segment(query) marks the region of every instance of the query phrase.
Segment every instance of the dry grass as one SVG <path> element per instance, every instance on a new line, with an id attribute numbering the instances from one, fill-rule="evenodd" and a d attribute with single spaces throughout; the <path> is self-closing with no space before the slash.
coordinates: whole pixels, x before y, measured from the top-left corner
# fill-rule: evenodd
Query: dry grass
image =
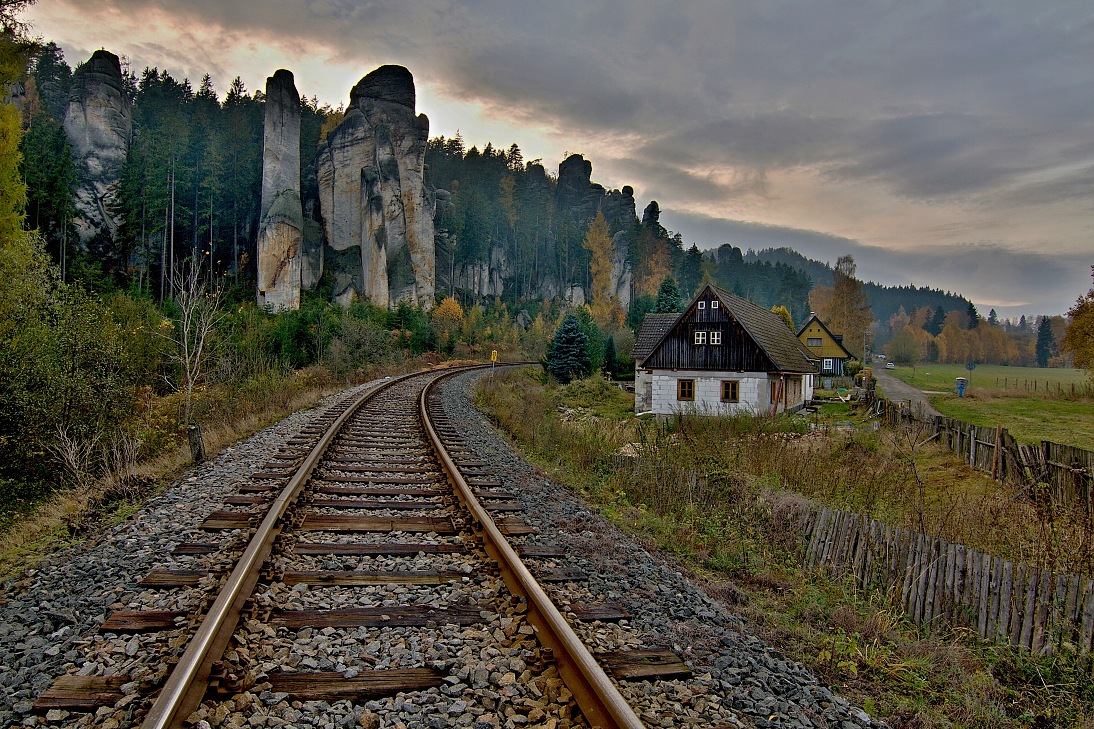
<path id="1" fill-rule="evenodd" d="M 127 465 L 125 474 L 111 473 L 95 479 L 80 478 L 42 502 L 30 515 L 17 520 L 0 534 L 0 580 L 14 576 L 52 552 L 96 530 L 124 519 L 192 463 L 189 447 L 183 442 L 176 442 L 152 457 Z M 280 420 L 295 411 L 313 406 L 321 399 L 343 388 L 325 379 L 302 385 L 290 382 L 280 388 L 267 388 L 260 402 L 249 401 L 245 407 L 219 410 L 215 419 L 203 428 L 207 458 L 214 457 L 227 447 Z"/>
<path id="2" fill-rule="evenodd" d="M 886 595 L 857 588 L 851 579 L 834 579 L 800 568 L 804 540 L 795 526 L 815 502 L 856 510 L 988 548 L 1057 563 L 1073 560 L 1091 529 L 1068 516 L 1043 514 L 1037 501 L 1006 492 L 941 448 L 920 445 L 924 434 L 913 431 L 809 432 L 807 420 L 741 418 L 682 418 L 667 422 L 610 419 L 623 403 L 616 394 L 595 384 L 546 388 L 534 372 L 503 378 L 480 394 L 480 403 L 515 440 L 522 451 L 558 479 L 580 491 L 610 519 L 651 547 L 659 547 L 709 582 L 712 591 L 745 615 L 764 640 L 813 669 L 822 679 L 895 727 L 968 727 L 1086 726 L 1094 715 L 1094 684 L 1088 671 L 1067 656 L 1043 658 L 1005 646 L 988 645 L 966 630 L 930 637 L 902 618 Z M 630 457 L 612 458 L 626 444 Z"/>

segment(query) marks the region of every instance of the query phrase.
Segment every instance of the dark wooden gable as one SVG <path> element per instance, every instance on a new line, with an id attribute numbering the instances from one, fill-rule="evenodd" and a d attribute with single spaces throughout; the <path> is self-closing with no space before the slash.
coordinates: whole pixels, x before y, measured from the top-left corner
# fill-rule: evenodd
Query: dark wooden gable
<path id="1" fill-rule="evenodd" d="M 642 366 L 648 369 L 673 369 L 686 370 L 770 372 L 778 369 L 725 306 L 712 307 L 710 302 L 719 300 L 707 287 L 691 304 L 682 317 L 645 360 Z M 706 344 L 694 344 L 696 331 L 706 332 Z M 721 344 L 710 344 L 711 334 L 714 330 L 721 334 Z M 701 302 L 705 308 L 698 308 Z"/>

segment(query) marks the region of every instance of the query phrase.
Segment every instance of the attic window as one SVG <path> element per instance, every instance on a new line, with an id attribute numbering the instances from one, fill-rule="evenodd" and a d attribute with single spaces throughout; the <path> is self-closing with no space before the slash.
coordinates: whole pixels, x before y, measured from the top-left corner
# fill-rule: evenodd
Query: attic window
<path id="1" fill-rule="evenodd" d="M 701 310 L 705 309 L 705 306 L 706 302 L 702 300 L 701 300 L 697 302 L 697 307 L 700 311 Z"/>
<path id="2" fill-rule="evenodd" d="M 694 344 L 699 345 L 706 344 L 706 331 L 696 331 L 694 334 Z"/>
<path id="3" fill-rule="evenodd" d="M 719 308 L 719 301 L 717 300 L 712 300 L 711 303 L 711 309 L 715 309 Z"/>
<path id="4" fill-rule="evenodd" d="M 807 346 L 812 347 L 818 347 L 822 346 L 822 338 L 816 338 L 808 337 L 807 340 Z"/>

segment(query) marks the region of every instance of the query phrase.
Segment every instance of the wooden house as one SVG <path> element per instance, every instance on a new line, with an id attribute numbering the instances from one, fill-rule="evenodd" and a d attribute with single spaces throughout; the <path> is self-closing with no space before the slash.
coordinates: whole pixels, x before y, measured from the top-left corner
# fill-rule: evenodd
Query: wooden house
<path id="1" fill-rule="evenodd" d="M 636 412 L 666 415 L 687 411 L 716 415 L 746 412 L 755 414 L 797 410 L 812 398 L 813 378 L 817 371 L 813 357 L 779 316 L 736 295 L 709 285 L 702 289 L 681 314 L 649 314 L 642 323 L 633 350 L 636 366 Z"/>
<path id="2" fill-rule="evenodd" d="M 815 313 L 811 313 L 809 318 L 799 331 L 797 335 L 799 340 L 812 352 L 819 362 L 819 371 L 822 376 L 844 376 L 846 372 L 846 364 L 850 361 L 857 359 L 842 345 L 843 336 L 839 334 L 833 334 L 818 317 Z"/>

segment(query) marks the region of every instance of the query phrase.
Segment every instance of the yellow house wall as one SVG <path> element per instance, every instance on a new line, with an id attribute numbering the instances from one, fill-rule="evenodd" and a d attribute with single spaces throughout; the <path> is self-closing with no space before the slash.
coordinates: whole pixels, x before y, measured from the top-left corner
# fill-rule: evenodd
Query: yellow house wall
<path id="1" fill-rule="evenodd" d="M 819 324 L 812 324 L 800 334 L 800 340 L 810 351 L 822 358 L 844 358 L 847 356 L 843 348 L 837 343 L 832 338 Z M 819 347 L 808 346 L 808 338 L 819 338 L 822 340 L 822 345 Z"/>

